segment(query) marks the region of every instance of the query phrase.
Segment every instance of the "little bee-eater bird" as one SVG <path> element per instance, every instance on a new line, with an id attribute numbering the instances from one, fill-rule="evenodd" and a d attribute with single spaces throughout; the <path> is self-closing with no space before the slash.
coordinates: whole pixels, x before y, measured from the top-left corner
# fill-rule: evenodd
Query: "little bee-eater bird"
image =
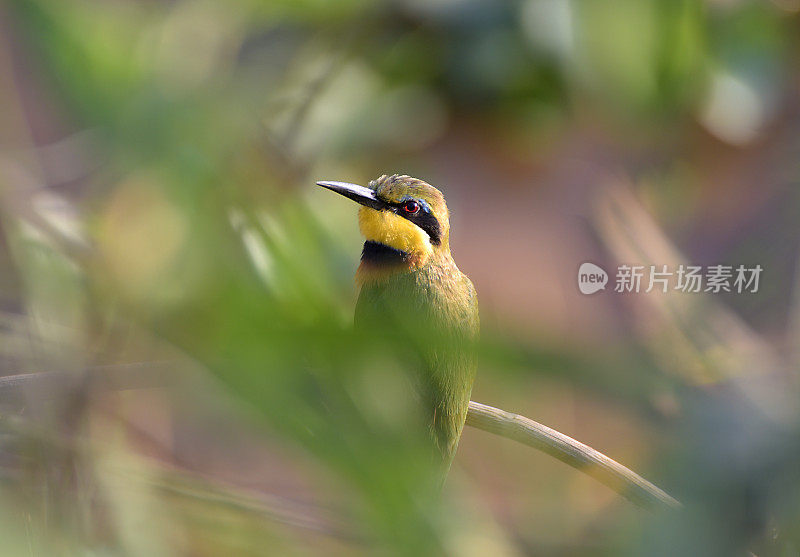
<path id="1" fill-rule="evenodd" d="M 449 247 L 450 222 L 448 209 L 441 191 L 423 181 L 406 175 L 384 175 L 369 183 L 368 187 L 343 182 L 323 181 L 316 183 L 361 204 L 358 215 L 359 227 L 365 239 L 356 281 L 359 291 L 355 314 L 355 326 L 385 332 L 408 353 L 413 353 L 417 364 L 416 384 L 437 454 L 441 457 L 444 473 L 449 469 L 465 422 L 476 366 L 473 344 L 480 328 L 476 291 L 470 279 L 457 268 Z"/>

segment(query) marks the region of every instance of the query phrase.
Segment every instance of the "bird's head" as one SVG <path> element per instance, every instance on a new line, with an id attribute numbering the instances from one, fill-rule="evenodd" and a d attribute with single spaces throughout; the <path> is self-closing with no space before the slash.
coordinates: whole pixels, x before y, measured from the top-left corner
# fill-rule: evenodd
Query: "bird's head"
<path id="1" fill-rule="evenodd" d="M 442 192 L 424 181 L 404 175 L 384 175 L 369 183 L 368 188 L 348 183 L 323 181 L 316 184 L 346 196 L 362 205 L 359 211 L 359 227 L 366 240 L 387 246 L 405 254 L 412 266 L 423 266 L 436 252 L 449 253 L 449 214 Z"/>

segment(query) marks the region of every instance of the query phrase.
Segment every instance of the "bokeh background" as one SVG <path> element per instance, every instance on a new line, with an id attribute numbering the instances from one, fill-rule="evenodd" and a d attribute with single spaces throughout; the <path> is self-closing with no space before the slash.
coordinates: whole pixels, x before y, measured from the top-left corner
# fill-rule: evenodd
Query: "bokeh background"
<path id="1" fill-rule="evenodd" d="M 395 0 L 103 0 L 6 0 L 0 14 L 0 375 L 43 373 L 41 380 L 0 389 L 0 555 L 341 555 L 386 553 L 480 555 L 800 555 L 800 430 L 797 377 L 800 301 L 796 271 L 800 208 L 800 3 L 796 0 Z M 352 337 L 349 327 L 356 294 L 351 280 L 361 252 L 354 205 L 313 185 L 320 178 L 364 183 L 384 173 L 410 173 L 442 189 L 452 210 L 452 252 L 479 292 L 483 338 L 473 399 L 531 417 L 589 444 L 655 482 L 685 504 L 680 513 L 642 510 L 585 474 L 532 449 L 467 427 L 442 498 L 419 488 L 401 351 L 386 352 Z M 618 264 L 762 265 L 761 288 L 753 294 L 578 293 L 575 274 L 585 260 L 614 271 Z"/>

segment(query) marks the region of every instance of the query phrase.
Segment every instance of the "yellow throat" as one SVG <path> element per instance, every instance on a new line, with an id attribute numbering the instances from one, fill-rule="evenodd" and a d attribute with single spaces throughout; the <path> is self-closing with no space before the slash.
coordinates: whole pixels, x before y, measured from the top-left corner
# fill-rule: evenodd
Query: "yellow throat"
<path id="1" fill-rule="evenodd" d="M 363 206 L 359 210 L 358 217 L 360 230 L 365 239 L 383 244 L 408 254 L 412 265 L 419 267 L 424 265 L 433 253 L 433 248 L 428 234 L 407 219 L 387 211 L 381 211 Z"/>

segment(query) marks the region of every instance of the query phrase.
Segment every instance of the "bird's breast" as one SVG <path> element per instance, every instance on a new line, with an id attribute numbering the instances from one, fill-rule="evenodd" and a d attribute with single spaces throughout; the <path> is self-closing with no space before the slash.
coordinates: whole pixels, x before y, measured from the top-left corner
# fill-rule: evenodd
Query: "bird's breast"
<path id="1" fill-rule="evenodd" d="M 366 284 L 385 282 L 395 275 L 409 272 L 419 264 L 418 257 L 414 254 L 368 239 L 364 244 L 362 251 L 361 262 L 356 274 L 356 282 L 360 289 Z"/>

